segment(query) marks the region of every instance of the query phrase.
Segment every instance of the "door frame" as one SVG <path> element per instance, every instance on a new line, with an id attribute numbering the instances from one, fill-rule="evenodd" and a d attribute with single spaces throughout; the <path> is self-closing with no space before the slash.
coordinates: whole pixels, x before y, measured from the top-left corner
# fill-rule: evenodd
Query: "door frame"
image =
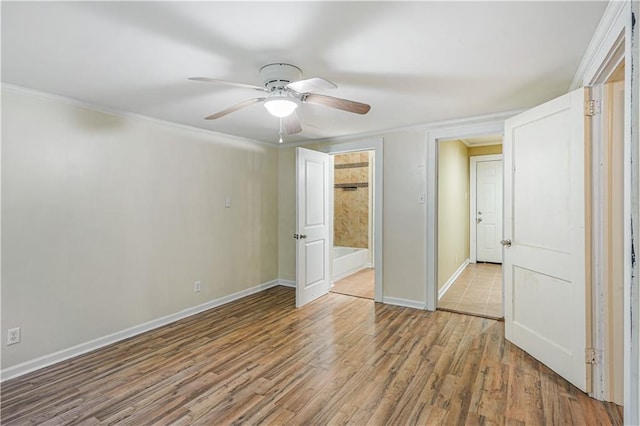
<path id="1" fill-rule="evenodd" d="M 374 222 L 373 228 L 374 272 L 374 301 L 382 303 L 383 299 L 383 138 L 373 138 L 350 142 L 332 144 L 318 147 L 317 150 L 332 155 L 352 152 L 365 151 L 374 151 L 373 178 L 373 190 L 374 204 L 373 214 Z M 330 190 L 331 204 L 330 218 L 333 225 L 333 192 Z M 331 245 L 333 245 L 333 231 L 330 235 Z"/>
<path id="2" fill-rule="evenodd" d="M 621 62 L 625 62 L 624 139 L 624 180 L 627 184 L 624 188 L 624 235 L 631 238 L 624 239 L 624 377 L 629 379 L 624 382 L 624 419 L 627 424 L 640 424 L 640 381 L 638 375 L 640 368 L 640 322 L 636 313 L 640 311 L 638 263 L 632 260 L 633 253 L 638 253 L 638 233 L 631 225 L 640 223 L 640 190 L 638 161 L 640 157 L 638 133 L 640 129 L 640 106 L 637 95 L 640 91 L 638 63 L 640 56 L 637 51 L 640 44 L 637 26 L 635 32 L 633 23 L 640 12 L 638 2 L 625 1 L 609 3 L 571 85 L 571 89 L 583 86 L 594 86 L 597 92 L 608 80 Z M 601 331 L 604 323 L 602 290 L 603 282 L 595 270 L 593 285 L 593 328 L 595 332 L 592 337 L 595 348 L 602 343 Z M 600 362 L 593 365 L 594 387 L 593 397 L 601 397 L 602 378 L 607 374 Z M 595 168 L 592 190 L 594 204 L 600 203 L 601 183 Z M 594 265 L 602 262 L 602 240 L 595 240 L 593 246 Z M 601 145 L 602 122 L 594 119 L 594 146 Z M 593 222 L 597 222 L 598 210 L 592 208 Z M 604 114 L 599 114 L 602 121 Z M 594 166 L 598 159 L 594 158 Z"/>
<path id="3" fill-rule="evenodd" d="M 430 129 L 427 133 L 426 166 L 427 201 L 426 212 L 427 225 L 426 246 L 426 286 L 425 310 L 436 311 L 438 300 L 438 287 L 437 283 L 438 273 L 437 267 L 438 227 L 438 147 L 440 141 L 471 138 L 497 134 L 504 135 L 504 121 L 509 118 L 523 111 L 518 110 L 487 116 L 473 124 L 460 125 L 449 127 L 443 127 L 439 129 Z"/>
<path id="4" fill-rule="evenodd" d="M 469 226 L 470 233 L 469 237 L 470 251 L 470 263 L 477 263 L 477 224 L 475 218 L 476 205 L 477 201 L 477 169 L 476 171 L 477 163 L 485 161 L 503 161 L 503 154 L 494 154 L 492 155 L 482 155 L 470 157 L 470 177 L 469 190 L 470 194 L 469 207 L 469 220 L 470 228 Z"/>

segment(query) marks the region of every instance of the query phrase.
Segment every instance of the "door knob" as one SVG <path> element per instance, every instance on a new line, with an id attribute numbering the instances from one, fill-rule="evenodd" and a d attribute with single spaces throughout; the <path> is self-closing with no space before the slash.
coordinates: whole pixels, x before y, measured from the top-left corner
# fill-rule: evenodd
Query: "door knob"
<path id="1" fill-rule="evenodd" d="M 508 240 L 501 240 L 500 242 L 503 246 L 507 247 L 511 247 L 512 243 L 510 239 L 506 239 Z"/>
<path id="2" fill-rule="evenodd" d="M 478 223 L 482 222 L 482 218 L 480 217 L 476 219 L 477 224 Z"/>
<path id="3" fill-rule="evenodd" d="M 296 234 L 298 233 L 294 234 L 294 239 L 306 239 L 307 237 L 307 235 L 305 234 Z"/>

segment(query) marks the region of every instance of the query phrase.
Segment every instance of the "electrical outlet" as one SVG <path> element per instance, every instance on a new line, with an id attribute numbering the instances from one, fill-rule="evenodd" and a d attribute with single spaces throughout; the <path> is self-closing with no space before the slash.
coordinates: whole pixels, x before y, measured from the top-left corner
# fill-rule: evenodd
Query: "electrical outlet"
<path id="1" fill-rule="evenodd" d="M 195 281 L 194 284 L 194 292 L 196 292 L 196 293 L 201 291 L 201 281 Z"/>
<path id="2" fill-rule="evenodd" d="M 21 332 L 20 327 L 16 327 L 18 328 L 9 329 L 8 331 L 7 338 L 7 345 L 11 345 L 19 343 L 21 339 Z"/>

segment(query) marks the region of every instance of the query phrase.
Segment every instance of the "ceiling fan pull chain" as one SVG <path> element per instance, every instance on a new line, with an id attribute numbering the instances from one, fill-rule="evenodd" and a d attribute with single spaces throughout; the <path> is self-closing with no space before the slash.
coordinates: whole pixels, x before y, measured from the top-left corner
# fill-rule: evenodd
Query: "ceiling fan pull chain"
<path id="1" fill-rule="evenodd" d="M 281 117 L 279 120 L 280 125 L 279 128 L 279 143 L 283 143 L 283 120 Z"/>

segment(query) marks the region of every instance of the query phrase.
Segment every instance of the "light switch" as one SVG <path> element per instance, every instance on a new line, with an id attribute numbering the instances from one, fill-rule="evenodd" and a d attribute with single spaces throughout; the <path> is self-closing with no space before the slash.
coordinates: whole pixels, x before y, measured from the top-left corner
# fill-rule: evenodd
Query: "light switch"
<path id="1" fill-rule="evenodd" d="M 231 199 L 230 197 L 226 197 L 225 200 L 225 208 L 230 208 L 231 206 Z"/>
<path id="2" fill-rule="evenodd" d="M 424 204 L 425 202 L 425 197 L 424 193 L 420 193 L 418 201 L 419 204 Z"/>

